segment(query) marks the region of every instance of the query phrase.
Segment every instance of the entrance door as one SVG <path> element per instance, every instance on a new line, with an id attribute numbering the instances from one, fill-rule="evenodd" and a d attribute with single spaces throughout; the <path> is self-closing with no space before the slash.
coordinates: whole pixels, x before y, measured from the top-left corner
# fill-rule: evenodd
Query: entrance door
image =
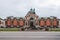
<path id="1" fill-rule="evenodd" d="M 33 25 L 33 21 L 30 21 L 30 27 L 31 27 L 35 26 Z M 35 19 L 31 17 L 30 20 L 34 20 Z"/>
<path id="2" fill-rule="evenodd" d="M 33 27 L 34 26 L 32 21 L 31 23 L 30 21 L 30 27 Z"/>
<path id="3" fill-rule="evenodd" d="M 34 24 L 34 22 L 30 22 L 30 26 L 31 30 L 36 30 L 36 28 Z"/>

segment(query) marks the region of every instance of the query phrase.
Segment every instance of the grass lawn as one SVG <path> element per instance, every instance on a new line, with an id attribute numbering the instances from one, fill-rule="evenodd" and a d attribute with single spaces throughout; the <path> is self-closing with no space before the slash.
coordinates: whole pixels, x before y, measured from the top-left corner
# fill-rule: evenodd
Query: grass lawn
<path id="1" fill-rule="evenodd" d="M 21 29 L 19 28 L 0 28 L 0 31 L 19 31 Z"/>
<path id="2" fill-rule="evenodd" d="M 60 28 L 50 28 L 49 31 L 60 31 Z"/>
<path id="3" fill-rule="evenodd" d="M 21 31 L 20 28 L 0 28 L 0 31 Z M 60 28 L 49 28 L 49 31 L 60 31 Z M 38 30 L 37 29 L 37 31 L 38 31 Z"/>

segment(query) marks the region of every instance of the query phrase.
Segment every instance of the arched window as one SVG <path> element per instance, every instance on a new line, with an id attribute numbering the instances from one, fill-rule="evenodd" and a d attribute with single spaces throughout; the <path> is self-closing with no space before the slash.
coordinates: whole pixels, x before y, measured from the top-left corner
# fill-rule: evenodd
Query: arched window
<path id="1" fill-rule="evenodd" d="M 30 18 L 30 20 L 34 20 L 34 18 Z"/>

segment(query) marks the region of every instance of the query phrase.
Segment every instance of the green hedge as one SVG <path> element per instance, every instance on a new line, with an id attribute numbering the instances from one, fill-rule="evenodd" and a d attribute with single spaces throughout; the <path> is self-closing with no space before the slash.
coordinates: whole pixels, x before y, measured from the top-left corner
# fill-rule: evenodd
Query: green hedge
<path id="1" fill-rule="evenodd" d="M 20 31 L 20 28 L 0 28 L 0 31 Z"/>
<path id="2" fill-rule="evenodd" d="M 20 28 L 0 28 L 0 31 L 20 31 Z M 60 28 L 49 28 L 49 31 L 60 31 Z"/>
<path id="3" fill-rule="evenodd" d="M 60 28 L 50 28 L 49 31 L 60 31 Z"/>

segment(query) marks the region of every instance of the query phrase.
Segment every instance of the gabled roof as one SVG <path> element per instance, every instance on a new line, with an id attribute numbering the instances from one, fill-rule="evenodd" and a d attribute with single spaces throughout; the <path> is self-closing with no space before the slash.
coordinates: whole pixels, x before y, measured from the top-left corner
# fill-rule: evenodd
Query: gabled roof
<path id="1" fill-rule="evenodd" d="M 31 14 L 37 16 L 39 16 L 35 13 L 35 9 L 32 9 L 31 7 L 30 11 L 28 11 L 27 15 L 25 17 L 29 16 Z"/>

